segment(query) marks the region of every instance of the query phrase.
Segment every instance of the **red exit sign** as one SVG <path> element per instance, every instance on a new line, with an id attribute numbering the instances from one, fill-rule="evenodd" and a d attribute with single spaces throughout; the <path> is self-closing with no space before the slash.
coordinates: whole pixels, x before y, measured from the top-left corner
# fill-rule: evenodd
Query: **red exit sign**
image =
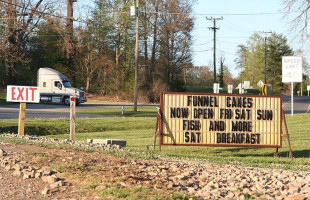
<path id="1" fill-rule="evenodd" d="M 8 85 L 7 88 L 7 92 L 6 101 L 11 102 L 18 102 L 35 103 L 39 103 L 40 101 L 40 89 L 39 87 L 27 86 L 20 86 Z"/>

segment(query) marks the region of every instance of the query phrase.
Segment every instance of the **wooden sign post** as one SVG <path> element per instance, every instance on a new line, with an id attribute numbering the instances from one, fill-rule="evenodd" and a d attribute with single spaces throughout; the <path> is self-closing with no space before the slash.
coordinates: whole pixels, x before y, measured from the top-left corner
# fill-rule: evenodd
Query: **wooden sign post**
<path id="1" fill-rule="evenodd" d="M 9 102 L 20 102 L 19 116 L 18 133 L 20 136 L 24 135 L 25 120 L 26 114 L 26 103 L 39 103 L 40 101 L 40 88 L 38 87 L 26 86 L 22 86 L 8 85 L 7 88 L 7 92 L 6 101 Z"/>
<path id="2" fill-rule="evenodd" d="M 19 116 L 18 134 L 19 135 L 21 136 L 24 135 L 25 120 L 26 112 L 26 103 L 20 103 Z"/>
<path id="3" fill-rule="evenodd" d="M 76 104 L 75 98 L 76 97 L 72 96 L 70 98 L 70 140 L 74 141 L 75 139 L 75 112 L 76 114 L 75 110 Z"/>

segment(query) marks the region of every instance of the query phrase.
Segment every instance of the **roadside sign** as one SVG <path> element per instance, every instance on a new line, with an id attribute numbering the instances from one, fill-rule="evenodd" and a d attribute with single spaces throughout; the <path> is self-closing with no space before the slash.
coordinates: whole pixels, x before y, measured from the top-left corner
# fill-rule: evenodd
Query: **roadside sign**
<path id="1" fill-rule="evenodd" d="M 26 114 L 26 103 L 39 103 L 40 101 L 40 88 L 38 87 L 26 86 L 22 86 L 8 85 L 7 88 L 7 92 L 6 101 L 9 102 L 20 102 L 19 118 L 18 129 L 18 135 L 24 135 L 25 120 Z"/>
<path id="2" fill-rule="evenodd" d="M 166 92 L 161 94 L 160 108 L 162 112 L 162 122 L 160 126 L 160 145 L 167 145 L 196 146 L 217 146 L 240 147 L 271 147 L 278 148 L 282 146 L 282 120 L 281 116 L 282 108 L 282 101 L 281 96 L 236 95 L 226 94 L 189 93 L 180 93 Z"/>
<path id="3" fill-rule="evenodd" d="M 219 91 L 220 86 L 219 88 L 220 84 L 218 83 L 214 83 L 214 85 L 213 89 L 214 93 L 217 93 L 218 95 Z"/>
<path id="4" fill-rule="evenodd" d="M 262 87 L 262 94 L 263 96 L 270 95 L 271 95 L 271 85 L 267 84 L 263 84 Z"/>
<path id="5" fill-rule="evenodd" d="M 307 88 L 308 92 L 310 89 L 310 85 L 308 85 Z"/>
<path id="6" fill-rule="evenodd" d="M 243 84 L 243 88 L 246 89 L 251 89 L 250 82 L 251 81 L 244 81 Z"/>
<path id="7" fill-rule="evenodd" d="M 233 85 L 228 85 L 228 93 L 231 94 L 233 93 Z"/>
<path id="8" fill-rule="evenodd" d="M 264 83 L 260 80 L 257 84 L 258 87 L 261 88 L 262 88 L 262 87 Z"/>
<path id="9" fill-rule="evenodd" d="M 40 89 L 39 87 L 27 86 L 22 86 L 8 85 L 7 88 L 7 92 L 6 101 L 9 102 L 15 102 L 34 103 L 39 103 L 40 101 Z"/>
<path id="10" fill-rule="evenodd" d="M 286 82 L 286 83 L 290 82 L 291 84 L 291 115 L 293 118 L 294 109 L 293 93 L 294 95 L 293 88 L 293 83 L 296 82 L 302 82 L 302 57 L 294 56 L 283 56 L 282 59 L 282 82 Z"/>
<path id="11" fill-rule="evenodd" d="M 244 90 L 243 83 L 239 83 L 237 87 L 239 90 L 239 94 L 244 94 Z"/>
<path id="12" fill-rule="evenodd" d="M 282 59 L 282 82 L 287 82 L 285 83 L 294 82 L 302 82 L 302 57 L 296 56 L 283 56 Z"/>
<path id="13" fill-rule="evenodd" d="M 262 94 L 263 96 L 267 96 L 267 84 L 263 84 L 262 87 Z"/>

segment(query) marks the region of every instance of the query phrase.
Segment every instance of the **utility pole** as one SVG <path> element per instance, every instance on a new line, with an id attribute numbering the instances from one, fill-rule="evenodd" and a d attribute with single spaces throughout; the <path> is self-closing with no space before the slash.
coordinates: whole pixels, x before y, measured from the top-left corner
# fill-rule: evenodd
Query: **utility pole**
<path id="1" fill-rule="evenodd" d="M 138 94 L 138 62 L 139 44 L 139 0 L 136 0 L 136 6 L 135 10 L 136 16 L 136 35 L 135 52 L 135 74 L 134 91 L 134 112 L 137 112 L 137 108 Z"/>
<path id="2" fill-rule="evenodd" d="M 267 47 L 266 43 L 267 39 L 267 34 L 272 33 L 271 31 L 268 32 L 261 32 L 259 33 L 264 33 L 265 35 L 264 39 L 265 51 L 265 61 L 264 62 L 265 66 L 263 67 L 265 67 L 264 72 L 265 73 L 264 76 L 265 74 L 264 80 L 264 84 L 267 84 L 266 78 L 267 80 L 267 73 L 266 75 L 267 71 L 266 73 L 267 69 Z"/>
<path id="3" fill-rule="evenodd" d="M 68 60 L 69 65 L 72 78 L 73 86 L 76 87 L 76 80 L 77 74 L 76 67 L 74 62 L 75 54 L 76 53 L 74 44 L 73 39 L 73 2 L 75 2 L 78 0 L 67 0 L 67 15 L 66 34 L 66 42 L 67 40 L 66 49 L 66 57 Z"/>
<path id="4" fill-rule="evenodd" d="M 206 17 L 207 20 L 209 20 L 213 21 L 213 27 L 209 27 L 210 31 L 212 29 L 214 33 L 214 50 L 213 54 L 214 64 L 214 81 L 212 82 L 216 83 L 217 82 L 216 79 L 216 30 L 220 28 L 216 27 L 216 21 L 219 20 L 223 20 L 223 17 L 219 18 L 215 18 L 211 17 L 211 18 Z"/>
<path id="5" fill-rule="evenodd" d="M 219 80 L 220 84 L 220 88 L 224 88 L 224 65 L 225 57 L 224 59 L 221 55 L 220 65 L 221 63 L 220 74 Z"/>

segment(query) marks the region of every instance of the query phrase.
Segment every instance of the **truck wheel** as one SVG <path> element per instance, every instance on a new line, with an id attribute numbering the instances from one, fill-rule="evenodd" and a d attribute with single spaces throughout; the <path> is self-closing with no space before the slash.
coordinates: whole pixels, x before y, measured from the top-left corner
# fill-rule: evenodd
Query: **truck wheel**
<path id="1" fill-rule="evenodd" d="M 69 106 L 70 104 L 70 98 L 69 97 L 65 97 L 63 101 L 66 106 Z"/>

